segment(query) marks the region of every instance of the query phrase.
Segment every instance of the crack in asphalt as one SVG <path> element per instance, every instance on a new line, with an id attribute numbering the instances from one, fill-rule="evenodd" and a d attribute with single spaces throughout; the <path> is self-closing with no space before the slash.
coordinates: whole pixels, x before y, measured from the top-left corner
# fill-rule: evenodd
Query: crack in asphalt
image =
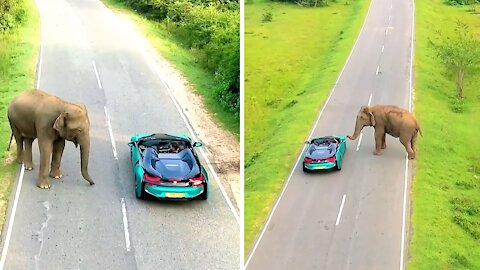
<path id="1" fill-rule="evenodd" d="M 49 212 L 50 208 L 50 204 L 47 200 L 41 203 L 46 210 L 44 214 L 45 220 L 42 224 L 40 229 L 37 233 L 37 238 L 40 243 L 40 245 L 39 252 L 34 256 L 35 262 L 35 269 L 38 270 L 39 268 L 39 262 L 44 242 L 44 232 L 45 228 L 47 228 L 49 220 L 53 217 L 52 216 Z"/>

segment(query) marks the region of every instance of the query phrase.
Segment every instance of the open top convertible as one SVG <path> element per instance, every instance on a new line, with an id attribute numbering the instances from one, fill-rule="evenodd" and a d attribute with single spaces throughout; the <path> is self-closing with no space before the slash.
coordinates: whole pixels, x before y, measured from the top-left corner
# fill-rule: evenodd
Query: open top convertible
<path id="1" fill-rule="evenodd" d="M 304 142 L 309 145 L 304 155 L 303 164 L 303 171 L 320 170 L 329 169 L 334 168 L 341 171 L 343 157 L 345 153 L 346 147 L 346 136 L 325 136 L 323 137 L 318 137 L 314 138 L 310 141 Z"/>
<path id="2" fill-rule="evenodd" d="M 143 198 L 147 193 L 161 199 L 199 199 L 204 200 L 208 198 L 208 176 L 205 169 L 201 164 L 194 148 L 202 146 L 200 142 L 193 143 L 191 138 L 186 135 L 180 134 L 176 135 L 170 134 L 138 134 L 133 136 L 129 144 L 131 153 L 131 157 L 135 178 L 136 194 L 137 198 Z"/>

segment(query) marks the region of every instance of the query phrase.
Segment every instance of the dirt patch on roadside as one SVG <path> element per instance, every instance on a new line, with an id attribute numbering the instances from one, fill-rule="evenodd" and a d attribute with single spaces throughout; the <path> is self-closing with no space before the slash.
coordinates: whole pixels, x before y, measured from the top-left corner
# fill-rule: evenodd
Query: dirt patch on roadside
<path id="1" fill-rule="evenodd" d="M 143 48 L 145 48 L 148 55 L 153 57 L 151 60 L 155 62 L 155 67 L 162 76 L 162 78 L 167 84 L 196 134 L 198 140 L 204 144 L 204 148 L 209 159 L 232 202 L 237 208 L 237 212 L 239 211 L 240 199 L 240 146 L 235 136 L 221 128 L 216 122 L 214 118 L 206 109 L 201 96 L 197 94 L 195 89 L 181 73 L 155 50 L 138 28 L 127 15 L 117 13 L 117 17 L 134 32 L 133 34 L 137 37 Z M 210 175 L 211 181 L 214 181 L 213 175 Z"/>

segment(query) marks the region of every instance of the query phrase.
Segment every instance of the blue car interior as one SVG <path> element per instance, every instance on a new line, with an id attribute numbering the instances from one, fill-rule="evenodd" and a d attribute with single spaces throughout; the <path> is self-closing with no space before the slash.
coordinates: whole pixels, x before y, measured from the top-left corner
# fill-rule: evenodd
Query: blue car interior
<path id="1" fill-rule="evenodd" d="M 324 159 L 332 157 L 336 154 L 337 146 L 335 143 L 331 143 L 328 145 L 320 145 L 318 146 L 314 144 L 310 145 L 310 147 L 307 153 L 307 157 L 315 159 Z"/>
<path id="2" fill-rule="evenodd" d="M 191 149 L 188 148 L 184 149 L 178 153 L 157 153 L 153 147 L 149 147 L 144 151 L 143 166 L 144 168 L 150 175 L 168 179 L 172 178 L 179 179 L 186 179 L 194 177 L 200 173 L 200 169 L 193 154 Z"/>

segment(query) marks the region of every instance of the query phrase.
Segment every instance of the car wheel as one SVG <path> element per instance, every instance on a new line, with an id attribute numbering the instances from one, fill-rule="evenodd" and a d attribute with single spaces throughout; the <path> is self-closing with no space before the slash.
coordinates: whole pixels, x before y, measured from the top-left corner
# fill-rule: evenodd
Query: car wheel
<path id="1" fill-rule="evenodd" d="M 208 198 L 208 187 L 206 182 L 205 182 L 201 185 L 203 185 L 203 190 L 202 194 L 201 194 L 196 198 L 199 200 L 207 200 Z"/>
<path id="2" fill-rule="evenodd" d="M 305 167 L 305 163 L 303 163 L 302 166 L 303 172 L 309 172 L 309 170 Z"/>
<path id="3" fill-rule="evenodd" d="M 138 182 L 139 181 L 135 180 L 135 194 L 138 199 L 144 199 L 146 197 L 146 193 L 144 189 L 145 188 L 145 184 L 143 181 L 141 184 L 141 188 L 139 193 L 138 190 Z"/>
<path id="4" fill-rule="evenodd" d="M 340 167 L 337 160 L 336 163 L 335 168 L 337 171 L 341 170 L 341 165 Z"/>

